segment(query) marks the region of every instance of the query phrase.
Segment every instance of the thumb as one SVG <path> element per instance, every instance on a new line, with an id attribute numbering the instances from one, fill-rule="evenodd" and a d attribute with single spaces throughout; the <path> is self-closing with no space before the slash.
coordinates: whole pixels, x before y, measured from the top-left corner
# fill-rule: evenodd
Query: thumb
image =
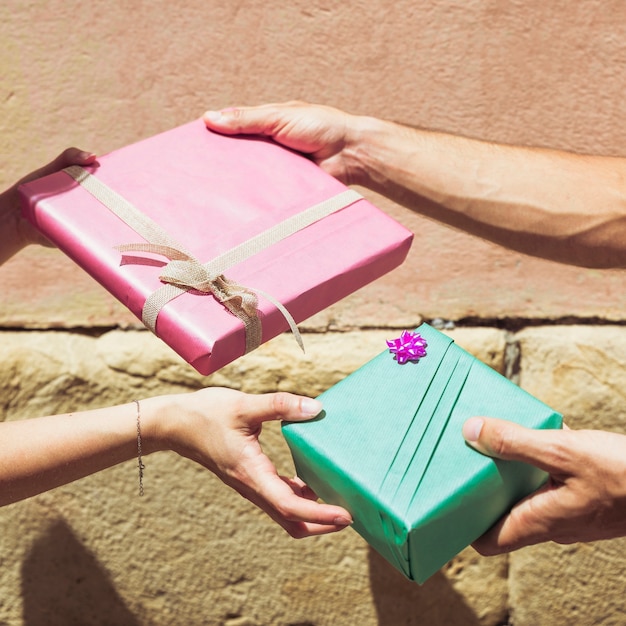
<path id="1" fill-rule="evenodd" d="M 240 415 L 247 425 L 259 425 L 267 421 L 276 420 L 303 421 L 311 419 L 322 411 L 322 403 L 318 400 L 285 392 L 278 392 L 259 395 L 250 394 L 246 396 Z"/>
<path id="2" fill-rule="evenodd" d="M 74 147 L 66 149 L 53 160 L 42 167 L 32 172 L 20 180 L 18 184 L 25 183 L 58 171 L 66 167 L 73 165 L 90 165 L 94 163 L 97 157 L 94 153 L 85 151 Z"/>
<path id="3" fill-rule="evenodd" d="M 203 120 L 208 128 L 226 134 L 252 134 L 272 136 L 275 129 L 266 112 L 259 111 L 262 107 L 233 107 L 215 111 L 208 111 L 204 113 Z"/>
<path id="4" fill-rule="evenodd" d="M 543 430 L 527 428 L 516 423 L 496 418 L 478 417 L 472 417 L 465 422 L 462 430 L 463 436 L 468 444 L 478 451 L 488 456 L 500 459 L 525 462 L 535 466 L 547 472 L 551 472 L 559 469 L 555 463 L 550 461 L 551 456 L 546 452 L 556 447 L 558 437 L 563 433 L 559 430 Z"/>
<path id="5" fill-rule="evenodd" d="M 82 150 L 75 147 L 70 147 L 61 153 L 48 167 L 59 169 L 72 165 L 82 165 L 91 164 L 95 161 L 96 157 L 94 153 Z"/>

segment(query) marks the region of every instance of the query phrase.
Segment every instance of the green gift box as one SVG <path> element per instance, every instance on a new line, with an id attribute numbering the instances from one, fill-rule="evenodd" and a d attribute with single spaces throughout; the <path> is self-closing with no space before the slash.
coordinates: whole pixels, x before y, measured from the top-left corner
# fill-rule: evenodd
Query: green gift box
<path id="1" fill-rule="evenodd" d="M 343 506 L 353 514 L 354 529 L 383 556 L 409 578 L 421 584 L 459 552 L 488 530 L 513 504 L 539 487 L 548 478 L 546 473 L 528 464 L 491 459 L 468 447 L 462 436 L 462 425 L 470 416 L 492 416 L 510 420 L 531 428 L 561 428 L 562 416 L 456 345 L 452 339 L 425 324 L 416 330 L 427 343 L 426 356 L 402 364 L 387 350 L 319 396 L 325 408 L 317 418 L 307 422 L 283 424 L 283 430 L 299 476 L 327 502 Z"/>

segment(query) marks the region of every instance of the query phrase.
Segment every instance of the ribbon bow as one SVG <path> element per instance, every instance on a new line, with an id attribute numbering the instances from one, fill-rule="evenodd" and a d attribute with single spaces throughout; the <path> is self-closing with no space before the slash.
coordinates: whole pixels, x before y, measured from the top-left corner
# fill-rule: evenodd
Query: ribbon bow
<path id="1" fill-rule="evenodd" d="M 262 339 L 262 328 L 258 313 L 258 293 L 270 301 L 284 316 L 297 343 L 304 352 L 304 346 L 301 334 L 294 319 L 286 308 L 269 294 L 257 289 L 256 292 L 220 274 L 211 271 L 196 258 L 187 252 L 172 246 L 149 243 L 134 243 L 115 246 L 121 252 L 146 252 L 166 257 L 170 262 L 162 269 L 159 279 L 165 284 L 184 291 L 194 291 L 211 294 L 244 324 L 246 332 L 246 353 L 259 346 Z M 141 317 L 147 326 L 154 331 L 156 320 L 164 302 L 171 299 L 167 291 L 158 290 L 146 299 Z"/>

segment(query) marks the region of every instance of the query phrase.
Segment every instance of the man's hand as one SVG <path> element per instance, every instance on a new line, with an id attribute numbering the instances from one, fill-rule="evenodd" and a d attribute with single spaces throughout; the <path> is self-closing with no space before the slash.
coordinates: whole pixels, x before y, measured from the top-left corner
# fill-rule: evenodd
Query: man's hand
<path id="1" fill-rule="evenodd" d="M 254 107 L 227 108 L 221 111 L 210 111 L 204 114 L 204 121 L 209 129 L 226 134 L 253 134 L 266 136 L 287 147 L 307 155 L 324 170 L 346 184 L 358 184 L 363 175 L 355 158 L 356 142 L 361 118 L 327 106 L 311 105 L 301 102 L 290 102 L 281 104 L 271 104 Z"/>
<path id="2" fill-rule="evenodd" d="M 564 544 L 614 538 L 626 535 L 626 435 L 593 430 L 542 430 L 528 429 L 514 423 L 493 418 L 475 418 L 468 419 L 463 428 L 463 436 L 470 445 L 484 454 L 500 459 L 522 461 L 533 465 L 549 473 L 549 480 L 543 487 L 520 502 L 492 528 L 472 545 L 483 555 L 491 555 L 513 551 L 525 546 L 550 541 Z"/>

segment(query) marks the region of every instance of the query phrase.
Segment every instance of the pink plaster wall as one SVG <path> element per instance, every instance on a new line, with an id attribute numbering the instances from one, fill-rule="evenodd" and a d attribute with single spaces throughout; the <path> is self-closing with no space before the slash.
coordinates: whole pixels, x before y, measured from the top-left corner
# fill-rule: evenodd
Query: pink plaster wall
<path id="1" fill-rule="evenodd" d="M 5 0 L 0 6 L 0 184 L 6 186 L 71 144 L 102 153 L 197 117 L 207 108 L 299 98 L 419 125 L 499 141 L 551 146 L 581 151 L 626 155 L 626 4 L 618 0 L 576 2 L 528 0 L 349 1 L 299 0 L 290 3 L 245 1 L 216 2 L 212 0 L 107 2 Z M 551 318 L 574 316 L 625 319 L 626 281 L 624 273 L 566 267 L 516 254 L 433 223 L 378 198 L 379 204 L 416 232 L 415 244 L 405 266 L 311 321 L 316 325 L 406 325 L 422 316 L 457 319 L 469 316 Z M 128 313 L 56 251 L 31 249 L 0 268 L 0 326 L 105 325 L 134 322 Z"/>

